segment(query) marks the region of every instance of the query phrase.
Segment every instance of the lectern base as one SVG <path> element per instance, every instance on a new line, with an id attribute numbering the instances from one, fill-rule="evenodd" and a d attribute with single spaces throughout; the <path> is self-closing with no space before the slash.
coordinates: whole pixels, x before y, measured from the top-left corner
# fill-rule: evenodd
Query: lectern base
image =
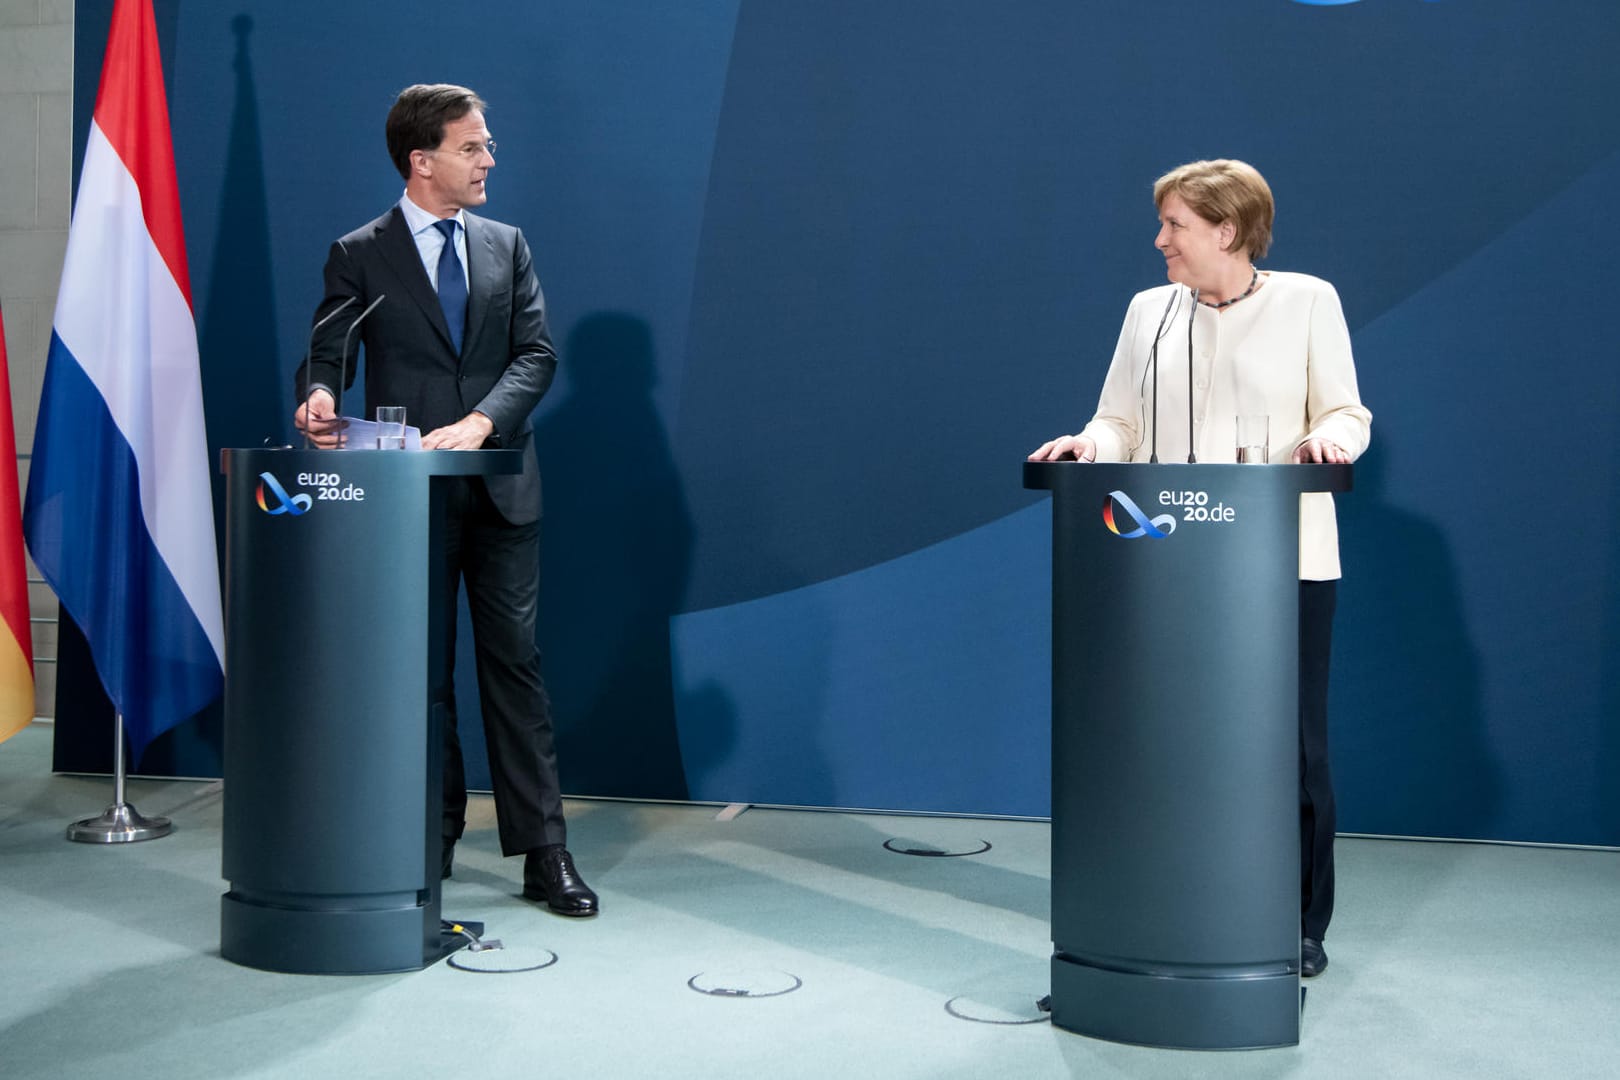
<path id="1" fill-rule="evenodd" d="M 465 936 L 441 934 L 437 914 L 430 916 L 430 908 L 414 904 L 397 907 L 359 910 L 313 910 L 261 905 L 234 893 L 226 893 L 221 902 L 221 956 L 235 963 L 263 970 L 299 974 L 377 974 L 416 971 L 435 962 L 469 942 Z"/>
<path id="2" fill-rule="evenodd" d="M 1258 1049 L 1299 1044 L 1301 1001 L 1298 974 L 1245 974 L 1198 978 L 1105 970 L 1055 954 L 1052 963 L 1052 1024 L 1071 1032 L 1121 1043 L 1173 1049 Z"/>

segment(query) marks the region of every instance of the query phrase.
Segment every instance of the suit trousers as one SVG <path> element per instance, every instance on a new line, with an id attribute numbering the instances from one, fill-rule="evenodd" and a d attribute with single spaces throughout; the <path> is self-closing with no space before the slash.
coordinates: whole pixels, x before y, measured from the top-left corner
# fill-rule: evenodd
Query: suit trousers
<path id="1" fill-rule="evenodd" d="M 1334 844 L 1336 813 L 1330 766 L 1327 713 L 1332 621 L 1336 604 L 1336 581 L 1300 581 L 1299 586 L 1299 724 L 1301 915 L 1301 936 L 1323 940 L 1332 915 L 1334 900 Z"/>
<path id="2" fill-rule="evenodd" d="M 549 698 L 542 680 L 535 630 L 539 582 L 539 521 L 515 527 L 495 508 L 481 479 L 452 479 L 447 497 L 446 559 L 446 696 L 443 771 L 443 836 L 447 842 L 459 838 L 465 826 L 467 791 L 455 704 L 454 669 L 458 589 L 465 582 L 473 631 L 478 688 L 502 852 L 509 857 L 551 844 L 567 844 Z"/>

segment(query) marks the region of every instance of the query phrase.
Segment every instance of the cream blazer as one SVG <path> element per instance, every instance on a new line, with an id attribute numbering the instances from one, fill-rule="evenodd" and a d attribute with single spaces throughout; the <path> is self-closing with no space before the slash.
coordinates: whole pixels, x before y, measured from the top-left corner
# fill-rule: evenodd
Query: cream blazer
<path id="1" fill-rule="evenodd" d="M 1192 432 L 1198 462 L 1235 462 L 1237 415 L 1262 414 L 1269 416 L 1271 463 L 1290 463 L 1295 449 L 1308 438 L 1328 438 L 1356 460 L 1369 444 L 1371 415 L 1360 401 L 1348 330 L 1337 293 L 1328 282 L 1306 274 L 1265 271 L 1260 288 L 1250 297 L 1221 311 L 1199 305 L 1192 326 Z M 1096 441 L 1098 461 L 1147 462 L 1153 430 L 1151 347 L 1167 307 L 1171 310 L 1158 346 L 1158 453 L 1160 462 L 1186 461 L 1188 450 L 1188 325 L 1192 292 L 1180 284 L 1170 284 L 1138 293 L 1129 306 L 1095 414 L 1082 433 Z M 1298 576 L 1309 581 L 1341 577 L 1334 506 L 1330 493 L 1302 494 Z"/>

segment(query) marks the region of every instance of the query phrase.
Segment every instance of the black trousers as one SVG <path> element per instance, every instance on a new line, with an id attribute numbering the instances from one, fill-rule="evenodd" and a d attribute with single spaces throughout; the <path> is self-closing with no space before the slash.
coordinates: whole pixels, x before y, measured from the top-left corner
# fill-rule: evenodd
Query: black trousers
<path id="1" fill-rule="evenodd" d="M 474 638 L 477 679 L 502 851 L 506 855 L 520 854 L 548 844 L 567 843 L 549 699 L 542 679 L 535 630 L 539 583 L 539 523 L 512 526 L 493 505 L 480 479 L 450 481 L 446 538 L 446 669 L 448 674 L 443 770 L 443 835 L 448 842 L 459 838 L 465 826 L 467 792 L 455 705 L 454 670 L 458 589 L 465 582 Z"/>
<path id="2" fill-rule="evenodd" d="M 1301 917 L 1301 936 L 1323 940 L 1332 915 L 1334 899 L 1334 842 L 1336 815 L 1329 756 L 1327 712 L 1332 623 L 1336 602 L 1336 581 L 1300 581 L 1299 586 L 1299 725 Z"/>

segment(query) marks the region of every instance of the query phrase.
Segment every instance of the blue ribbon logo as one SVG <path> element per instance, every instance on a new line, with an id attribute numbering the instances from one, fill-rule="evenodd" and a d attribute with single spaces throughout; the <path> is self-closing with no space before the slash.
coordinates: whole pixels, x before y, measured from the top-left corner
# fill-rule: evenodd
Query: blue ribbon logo
<path id="1" fill-rule="evenodd" d="M 290 497 L 274 476 L 268 472 L 260 473 L 260 482 L 256 490 L 256 499 L 260 508 L 270 515 L 290 514 L 297 516 L 308 511 L 313 501 L 310 495 L 303 493 Z M 268 505 L 266 495 L 266 487 L 279 503 L 274 507 Z"/>
<path id="2" fill-rule="evenodd" d="M 1174 532 L 1177 524 L 1173 514 L 1164 514 L 1150 520 L 1143 512 L 1123 491 L 1114 490 L 1105 499 L 1102 514 L 1105 525 L 1116 535 L 1126 539 L 1143 537 L 1164 538 Z M 1133 519 L 1138 527 L 1130 531 L 1122 531 L 1116 523 L 1113 507 L 1117 503 Z"/>

